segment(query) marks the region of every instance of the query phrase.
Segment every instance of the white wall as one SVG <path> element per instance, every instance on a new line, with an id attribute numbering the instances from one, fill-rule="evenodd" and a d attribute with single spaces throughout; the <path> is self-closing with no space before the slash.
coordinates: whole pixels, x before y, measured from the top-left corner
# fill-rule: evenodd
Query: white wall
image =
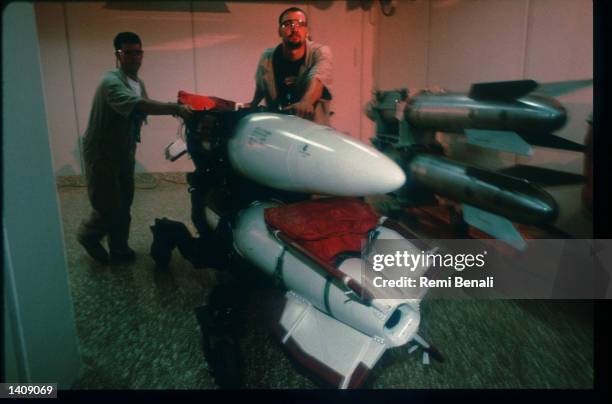
<path id="1" fill-rule="evenodd" d="M 64 16 L 65 10 L 61 3 L 37 3 L 35 7 L 40 48 L 41 66 L 43 77 L 44 97 L 47 115 L 54 166 L 54 172 L 58 175 L 72 175 L 82 173 L 81 155 L 79 139 L 79 133 L 83 133 L 84 129 L 79 127 L 76 114 L 77 110 L 72 83 L 72 75 L 69 50 L 67 44 L 67 35 Z M 41 22 L 41 14 L 48 21 L 56 21 L 52 24 Z"/>
<path id="2" fill-rule="evenodd" d="M 43 74 L 55 175 L 82 174 L 78 141 L 84 132 L 95 87 L 103 72 L 115 66 L 111 40 L 120 30 L 133 30 L 141 35 L 146 53 L 140 74 L 154 99 L 172 101 L 180 89 L 246 102 L 252 97 L 254 69 L 261 51 L 278 43 L 276 20 L 279 12 L 291 5 L 301 6 L 310 14 L 312 39 L 330 45 L 334 54 L 335 92 L 333 126 L 365 141 L 374 134 L 374 125 L 363 115 L 363 106 L 370 100 L 372 89 L 417 88 L 436 85 L 455 91 L 467 90 L 473 82 L 530 78 L 542 82 L 591 78 L 593 59 L 593 13 L 591 0 L 397 0 L 394 16 L 383 16 L 376 0 L 369 9 L 362 8 L 369 2 L 312 0 L 297 2 L 128 2 L 119 6 L 104 2 L 45 2 L 36 4 Z M 440 134 L 452 157 L 491 168 L 498 168 L 519 163 L 581 173 L 583 159 L 580 154 L 540 148 L 529 158 L 494 152 L 466 144 L 460 136 Z M 143 129 L 143 141 L 137 152 L 137 172 L 192 171 L 192 162 L 184 158 L 174 163 L 164 161 L 162 150 L 175 136 L 179 121 L 169 117 L 150 117 L 150 124 Z M 578 186 L 547 188 L 561 205 L 560 227 L 575 234 L 588 235 L 592 228 L 591 220 L 582 218 Z M 569 122 L 557 134 L 573 141 L 582 142 L 586 129 L 585 118 L 592 109 L 592 87 L 558 98 L 569 110 Z"/>
<path id="3" fill-rule="evenodd" d="M 379 15 L 381 22 L 378 26 L 376 41 L 374 79 L 377 87 L 384 90 L 402 87 L 417 89 L 435 85 L 454 91 L 466 91 L 473 82 L 532 79 L 542 83 L 593 77 L 593 9 L 591 0 L 415 0 L 411 1 L 398 1 L 395 14 L 390 17 Z M 562 170 L 574 173 L 582 173 L 583 156 L 578 153 L 552 150 L 536 147 L 532 157 L 519 157 L 511 154 L 495 152 L 465 144 L 465 139 L 456 135 L 439 134 L 439 138 L 446 144 L 449 155 L 456 159 L 494 169 L 518 163 Z M 580 186 L 546 187 L 560 205 L 560 216 L 556 223 L 559 228 L 577 236 L 588 236 L 592 234 L 592 220 L 581 213 Z M 582 144 L 586 131 L 585 117 L 593 110 L 592 87 L 557 98 L 568 108 L 568 123 L 556 134 Z"/>
<path id="4" fill-rule="evenodd" d="M 102 73 L 116 66 L 111 42 L 119 31 L 135 31 L 142 38 L 145 55 L 139 75 L 146 83 L 150 97 L 162 101 L 175 101 L 178 89 L 245 102 L 252 98 L 256 64 L 263 49 L 279 44 L 277 29 L 278 14 L 286 8 L 295 5 L 304 8 L 310 16 L 311 35 L 315 41 L 329 45 L 334 55 L 334 92 L 332 126 L 357 138 L 368 139 L 373 133 L 373 125 L 362 113 L 362 107 L 369 98 L 372 85 L 371 64 L 374 32 L 366 11 L 350 2 L 314 1 L 290 2 L 127 2 L 119 5 L 106 2 L 40 2 L 36 6 L 46 103 L 49 107 L 49 127 L 56 175 L 82 174 L 79 141 L 86 128 L 93 95 Z M 174 163 L 163 160 L 163 148 L 176 137 L 179 120 L 166 116 L 150 116 L 148 125 L 143 128 L 142 141 L 137 150 L 137 172 L 191 171 L 194 167 L 190 160 L 183 158 Z"/>
<path id="5" fill-rule="evenodd" d="M 395 13 L 391 16 L 384 16 L 377 8 L 374 14 L 376 22 L 375 51 L 373 63 L 374 67 L 374 88 L 386 90 L 401 88 L 424 88 L 427 84 L 428 55 L 429 51 L 429 3 L 425 1 L 399 1 L 396 7 Z"/>

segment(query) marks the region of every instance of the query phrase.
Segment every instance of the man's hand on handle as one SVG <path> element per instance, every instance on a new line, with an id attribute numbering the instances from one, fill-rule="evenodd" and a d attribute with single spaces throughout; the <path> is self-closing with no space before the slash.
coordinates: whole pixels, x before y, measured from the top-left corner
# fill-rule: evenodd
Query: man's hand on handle
<path id="1" fill-rule="evenodd" d="M 308 119 L 312 117 L 314 112 L 314 108 L 312 104 L 306 101 L 302 101 L 289 105 L 282 110 L 286 111 L 292 111 L 298 116 L 302 118 Z"/>
<path id="2" fill-rule="evenodd" d="M 184 119 L 188 119 L 192 116 L 193 112 L 193 110 L 190 105 L 184 104 L 177 104 L 177 110 L 175 114 L 173 115 L 177 115 Z"/>

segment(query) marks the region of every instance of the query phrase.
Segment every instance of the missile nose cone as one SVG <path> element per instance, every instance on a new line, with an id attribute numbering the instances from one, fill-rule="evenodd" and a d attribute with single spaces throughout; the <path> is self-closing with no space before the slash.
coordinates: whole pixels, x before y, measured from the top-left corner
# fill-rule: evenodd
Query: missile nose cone
<path id="1" fill-rule="evenodd" d="M 558 204 L 554 198 L 547 192 L 537 186 L 533 186 L 535 191 L 536 208 L 534 209 L 537 213 L 537 221 L 545 223 L 551 223 L 557 219 L 559 213 L 559 209 Z"/>
<path id="2" fill-rule="evenodd" d="M 330 190 L 326 193 L 342 196 L 363 196 L 390 193 L 398 189 L 406 182 L 406 176 L 400 166 L 384 154 L 373 148 L 347 136 L 336 133 L 337 142 L 334 147 L 336 152 L 333 161 L 319 162 L 320 166 L 318 186 Z M 324 175 L 325 172 L 334 173 L 333 175 Z"/>
<path id="3" fill-rule="evenodd" d="M 553 112 L 551 115 L 551 120 L 553 123 L 554 127 L 559 128 L 563 127 L 566 124 L 567 120 L 567 114 L 565 108 L 561 107 L 562 108 L 557 111 Z"/>
<path id="4" fill-rule="evenodd" d="M 388 193 L 400 188 L 406 180 L 405 174 L 399 166 L 389 158 L 374 148 L 329 127 L 321 126 L 297 117 L 268 113 L 258 113 L 246 116 L 239 124 L 228 145 L 229 160 L 233 168 L 247 178 L 267 186 L 288 191 L 343 196 L 363 196 Z"/>
<path id="5" fill-rule="evenodd" d="M 406 176 L 403 170 L 396 163 L 389 159 L 386 163 L 386 167 L 383 168 L 385 174 L 377 179 L 380 189 L 376 193 L 380 194 L 389 193 L 395 191 L 400 188 L 405 184 L 406 180 Z"/>

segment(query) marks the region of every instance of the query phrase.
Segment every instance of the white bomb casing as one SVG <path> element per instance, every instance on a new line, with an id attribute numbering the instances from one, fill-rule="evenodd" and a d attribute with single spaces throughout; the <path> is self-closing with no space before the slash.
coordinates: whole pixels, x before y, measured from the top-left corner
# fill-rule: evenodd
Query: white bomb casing
<path id="1" fill-rule="evenodd" d="M 361 384 L 387 349 L 404 345 L 412 340 L 417 342 L 422 340 L 417 334 L 421 318 L 419 304 L 423 294 L 387 299 L 387 295 L 368 301 L 358 299 L 346 289 L 344 282 L 333 276 L 324 268 L 287 247 L 276 232 L 271 232 L 265 221 L 265 209 L 279 206 L 269 202 L 254 202 L 251 206 L 241 211 L 232 226 L 234 250 L 244 259 L 285 286 L 288 290 L 266 314 L 272 325 L 273 331 L 295 360 L 329 383 L 340 388 L 355 388 Z M 361 275 L 366 262 L 359 258 L 347 258 L 336 269 L 362 284 L 367 281 Z M 418 249 L 400 234 L 379 225 L 377 229 L 383 239 L 397 240 L 411 250 Z M 423 266 L 418 273 L 428 269 Z"/>
<path id="2" fill-rule="evenodd" d="M 245 259 L 268 275 L 273 277 L 278 269 L 278 258 L 283 254 L 281 274 L 283 283 L 287 288 L 308 301 L 319 310 L 329 314 L 339 321 L 348 325 L 366 335 L 377 338 L 384 343 L 386 348 L 404 345 L 412 339 L 417 332 L 420 321 L 419 299 L 385 299 L 375 301 L 373 305 L 367 305 L 357 300 L 347 298 L 345 291 L 332 282 L 328 274 L 314 264 L 295 255 L 290 251 L 284 253 L 284 245 L 269 232 L 264 219 L 264 209 L 279 206 L 269 202 L 257 202 L 239 213 L 234 228 L 234 248 Z M 360 258 L 352 258 L 344 261 L 338 269 L 357 280 L 361 280 L 362 262 Z M 407 243 L 407 248 L 415 248 L 397 232 L 379 226 L 380 239 L 388 239 L 401 240 Z M 391 327 L 389 319 L 395 312 L 395 319 Z"/>
<path id="3" fill-rule="evenodd" d="M 404 184 L 406 177 L 401 168 L 389 158 L 371 146 L 362 143 L 331 128 L 313 123 L 295 116 L 270 113 L 253 113 L 242 118 L 228 143 L 228 153 L 231 166 L 242 175 L 260 184 L 285 191 L 343 196 L 363 196 L 388 193 L 396 190 Z"/>

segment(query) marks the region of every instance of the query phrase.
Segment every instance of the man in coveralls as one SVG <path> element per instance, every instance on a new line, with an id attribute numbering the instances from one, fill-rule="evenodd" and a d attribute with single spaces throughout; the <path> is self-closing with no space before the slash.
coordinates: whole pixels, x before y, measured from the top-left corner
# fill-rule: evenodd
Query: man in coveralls
<path id="1" fill-rule="evenodd" d="M 114 45 L 117 68 L 105 73 L 95 93 L 83 144 L 83 153 L 89 200 L 93 209 L 88 219 L 84 220 L 78 230 L 77 239 L 90 256 L 101 263 L 131 261 L 135 258 L 135 252 L 128 246 L 129 230 L 131 218 L 130 211 L 134 195 L 134 175 L 136 143 L 140 142 L 140 129 L 147 115 L 178 115 L 187 119 L 191 114 L 191 109 L 187 106 L 176 103 L 164 103 L 149 99 L 143 82 L 137 75 L 143 59 L 142 43 L 137 34 L 130 32 L 121 32 L 114 38 Z M 109 252 L 102 246 L 101 240 L 107 235 Z"/>

